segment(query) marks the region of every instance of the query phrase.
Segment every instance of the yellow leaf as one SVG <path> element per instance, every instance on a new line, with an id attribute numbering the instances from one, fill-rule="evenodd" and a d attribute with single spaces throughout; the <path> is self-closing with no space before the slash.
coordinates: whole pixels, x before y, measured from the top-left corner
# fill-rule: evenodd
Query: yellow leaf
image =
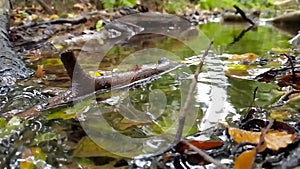
<path id="1" fill-rule="evenodd" d="M 243 130 L 237 128 L 233 128 L 229 127 L 228 130 L 230 136 L 233 137 L 234 140 L 239 143 L 243 142 L 247 142 L 256 144 L 259 143 L 259 139 L 260 139 L 261 132 L 254 132 Z"/>
<path id="2" fill-rule="evenodd" d="M 92 76 L 96 77 L 105 76 L 105 74 L 101 72 L 97 71 L 91 71 L 88 73 Z"/>
<path id="3" fill-rule="evenodd" d="M 280 148 L 284 148 L 290 144 L 295 140 L 296 136 L 296 134 L 289 134 L 286 132 L 284 132 L 276 130 L 270 130 L 265 134 L 264 138 L 266 145 L 266 147 L 272 150 L 279 150 Z M 235 141 L 239 143 L 243 142 L 247 142 L 255 144 L 258 144 L 260 140 L 260 138 L 261 132 L 255 132 L 238 129 L 229 127 L 228 130 L 229 134 Z"/>
<path id="4" fill-rule="evenodd" d="M 290 144 L 295 140 L 296 136 L 295 134 L 289 134 L 285 132 L 281 132 L 276 130 L 268 131 L 264 138 L 267 146 L 267 148 L 274 150 L 280 150 L 278 149 L 283 148 Z"/>
<path id="5" fill-rule="evenodd" d="M 48 18 L 52 19 L 56 19 L 60 17 L 59 16 L 55 14 L 52 15 Z"/>
<path id="6" fill-rule="evenodd" d="M 253 150 L 245 151 L 237 157 L 236 161 L 235 162 L 234 169 L 251 169 L 254 161 L 255 159 L 256 151 L 255 149 L 251 149 Z"/>
<path id="7" fill-rule="evenodd" d="M 272 111 L 270 114 L 270 119 L 275 120 L 282 121 L 291 117 L 291 116 L 290 112 L 286 111 Z"/>
<path id="8" fill-rule="evenodd" d="M 232 56 L 229 60 L 230 61 L 244 61 L 246 60 L 251 61 L 255 61 L 257 57 L 257 55 L 253 53 L 247 53 L 240 55 L 236 54 Z"/>

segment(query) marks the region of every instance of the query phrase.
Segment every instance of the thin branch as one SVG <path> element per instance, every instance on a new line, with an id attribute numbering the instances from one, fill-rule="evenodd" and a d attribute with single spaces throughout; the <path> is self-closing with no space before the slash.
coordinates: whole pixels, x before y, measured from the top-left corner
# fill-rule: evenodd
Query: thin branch
<path id="1" fill-rule="evenodd" d="M 187 113 L 187 110 L 189 106 L 192 96 L 193 93 L 197 83 L 198 77 L 199 73 L 200 74 L 204 61 L 205 58 L 208 54 L 208 52 L 211 48 L 214 42 L 212 41 L 211 41 L 208 47 L 205 51 L 200 60 L 200 62 L 194 75 L 194 77 L 189 87 L 189 91 L 188 92 L 187 97 L 183 106 L 181 110 L 181 114 L 179 120 L 179 124 L 177 132 L 175 137 L 174 142 L 176 145 L 181 139 L 182 135 L 184 126 Z"/>
<path id="2" fill-rule="evenodd" d="M 296 79 L 296 74 L 294 68 L 295 70 L 294 65 L 292 59 L 290 56 L 284 53 L 285 54 L 281 54 L 285 56 L 286 56 L 291 65 L 292 70 L 291 68 L 292 72 L 292 77 L 293 83 Z"/>
<path id="3" fill-rule="evenodd" d="M 261 130 L 260 138 L 259 142 L 256 147 L 256 151 L 257 153 L 259 149 L 265 142 L 265 137 L 267 133 L 271 128 L 273 126 L 274 122 L 273 120 L 270 120 L 267 126 Z"/>
<path id="4" fill-rule="evenodd" d="M 236 13 L 239 13 L 243 19 L 247 21 L 249 23 L 254 26 L 255 24 L 251 19 L 246 16 L 245 12 L 236 5 L 232 6 L 236 9 Z"/>
<path id="5" fill-rule="evenodd" d="M 290 86 L 286 92 L 280 97 L 278 101 L 270 106 L 271 107 L 277 107 L 283 105 L 285 101 L 287 101 L 289 98 L 288 97 L 293 94 L 298 93 L 300 93 L 300 90 L 296 90 L 294 89 Z"/>
<path id="6" fill-rule="evenodd" d="M 189 146 L 189 148 L 196 152 L 205 159 L 205 160 L 214 164 L 219 168 L 222 169 L 229 169 L 220 162 L 214 159 L 203 151 L 198 148 L 192 144 L 184 140 L 182 141 Z"/>
<path id="7" fill-rule="evenodd" d="M 253 98 L 251 103 L 249 107 L 248 108 L 247 112 L 243 119 L 241 120 L 241 124 L 242 124 L 249 120 L 253 118 L 253 113 L 254 115 L 255 110 L 252 108 L 255 101 L 258 88 L 259 87 L 256 87 L 253 93 Z"/>

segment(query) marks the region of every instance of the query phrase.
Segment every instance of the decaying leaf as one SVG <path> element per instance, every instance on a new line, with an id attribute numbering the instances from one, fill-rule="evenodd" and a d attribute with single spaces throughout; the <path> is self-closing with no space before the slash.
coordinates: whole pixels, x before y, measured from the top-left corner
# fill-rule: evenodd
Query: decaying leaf
<path id="1" fill-rule="evenodd" d="M 193 140 L 189 141 L 189 143 L 202 150 L 206 150 L 216 148 L 223 146 L 223 142 L 219 141 L 202 141 Z M 184 153 L 186 151 L 192 151 L 194 150 L 190 149 L 189 145 L 188 145 L 183 142 L 179 142 L 176 146 L 175 148 L 177 152 L 182 153 Z"/>
<path id="2" fill-rule="evenodd" d="M 288 146 L 289 144 L 293 143 L 296 137 L 296 134 L 288 134 L 287 132 L 283 131 L 273 130 L 269 130 L 264 137 L 265 143 L 266 143 L 266 147 L 272 150 L 279 150 L 280 148 L 284 148 Z M 255 132 L 243 130 L 236 128 L 229 127 L 228 130 L 229 134 L 235 141 L 239 143 L 246 142 L 252 143 L 254 144 L 258 144 L 260 139 L 261 132 Z"/>
<path id="3" fill-rule="evenodd" d="M 291 74 L 288 74 L 284 76 L 281 77 L 278 81 L 278 86 L 283 87 L 291 86 L 295 89 L 299 90 L 300 88 L 300 75 L 298 74 L 292 75 L 294 74 L 289 73 Z"/>
<path id="4" fill-rule="evenodd" d="M 250 149 L 252 150 L 245 151 L 237 157 L 235 162 L 234 169 L 251 169 L 253 165 L 255 158 L 256 154 L 256 150 L 254 149 Z"/>
<path id="5" fill-rule="evenodd" d="M 37 65 L 36 76 L 38 78 L 43 78 L 45 75 L 45 71 L 43 69 L 43 65 Z"/>

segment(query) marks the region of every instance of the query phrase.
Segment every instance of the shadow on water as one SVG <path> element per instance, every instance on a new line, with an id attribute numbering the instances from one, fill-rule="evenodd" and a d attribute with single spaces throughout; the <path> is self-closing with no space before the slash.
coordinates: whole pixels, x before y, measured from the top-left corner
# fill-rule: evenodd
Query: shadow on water
<path id="1" fill-rule="evenodd" d="M 195 70 L 195 65 L 199 60 L 191 58 L 190 62 L 195 63 L 186 69 L 180 69 L 164 75 L 151 83 L 146 83 L 134 88 L 122 91 L 115 91 L 101 94 L 95 98 L 79 101 L 72 107 L 61 107 L 45 111 L 45 116 L 24 124 L 22 129 L 14 129 L 7 133 L 7 137 L 0 138 L 4 152 L 0 151 L 3 158 L 1 165 L 30 165 L 30 163 L 22 163 L 22 159 L 33 157 L 33 161 L 37 162 L 44 167 L 77 167 L 81 166 L 110 168 L 127 165 L 126 159 L 105 150 L 107 145 L 128 151 L 134 149 L 140 153 L 151 152 L 150 147 L 146 150 L 139 147 L 132 147 L 130 143 L 119 142 L 118 137 L 110 135 L 112 131 L 131 138 L 146 138 L 163 133 L 174 134 L 177 128 L 174 124 L 178 118 L 183 98 L 182 91 L 186 90 Z M 226 76 L 224 72 L 226 66 L 224 62 L 227 58 L 220 54 L 226 53 L 231 54 L 240 54 L 250 52 L 256 53 L 261 57 L 270 57 L 267 52 L 273 48 L 289 48 L 288 37 L 271 28 L 259 26 L 255 31 L 249 31 L 236 43 L 229 45 L 247 25 L 222 25 L 218 23 L 209 23 L 198 27 L 200 31 L 194 33 L 185 41 L 192 47 L 200 46 L 196 51 L 180 41 L 168 37 L 153 35 L 142 35 L 142 37 L 134 37 L 130 42 L 123 45 L 113 47 L 99 67 L 104 70 L 110 70 L 129 56 L 141 59 L 142 55 L 133 56 L 140 50 L 155 48 L 166 51 L 164 57 L 175 58 L 182 62 L 187 58 L 200 53 L 207 45 L 210 38 L 215 40 L 215 53 L 211 53 L 207 58 L 204 72 L 200 74 L 199 82 L 194 96 L 195 104 L 190 106 L 195 108 L 193 112 L 195 119 L 188 119 L 193 121 L 186 124 L 190 130 L 185 133 L 190 134 L 210 127 L 220 120 L 224 120 L 226 116 L 241 113 L 248 108 L 252 99 L 253 91 L 255 87 L 259 86 L 258 97 L 255 104 L 259 106 L 266 106 L 272 103 L 278 96 L 278 87 L 273 84 L 258 83 L 252 80 L 245 80 Z M 49 82 L 41 86 L 55 92 L 55 83 L 67 75 L 62 73 L 63 67 L 60 62 L 54 62 L 46 67 L 46 73 L 59 74 Z M 133 116 L 124 113 L 126 107 L 134 108 L 140 114 Z M 102 148 L 93 142 L 98 138 L 104 142 L 104 147 Z M 124 62 L 125 67 L 135 66 L 132 61 Z M 86 125 L 95 130 L 84 131 L 81 125 Z M 99 134 L 92 140 L 85 135 L 89 134 Z M 48 64 L 52 58 L 40 61 Z M 41 99 L 34 96 L 30 98 L 34 101 Z M 149 144 L 157 148 L 160 145 L 153 143 Z M 4 144 L 8 137 L 13 138 L 8 140 L 9 144 Z M 103 117 L 100 122 L 96 120 L 99 116 Z M 90 62 L 83 66 L 92 67 Z M 160 98 L 151 97 L 151 93 L 156 95 Z M 156 54 L 151 52 L 146 56 L 151 58 L 151 54 Z M 185 89 L 180 88 L 185 83 Z M 165 105 L 159 108 L 163 101 Z M 60 86 L 64 89 L 66 84 Z M 88 124 L 83 122 L 90 120 Z M 97 110 L 100 106 L 102 111 Z M 37 84 L 33 80 L 31 83 Z"/>

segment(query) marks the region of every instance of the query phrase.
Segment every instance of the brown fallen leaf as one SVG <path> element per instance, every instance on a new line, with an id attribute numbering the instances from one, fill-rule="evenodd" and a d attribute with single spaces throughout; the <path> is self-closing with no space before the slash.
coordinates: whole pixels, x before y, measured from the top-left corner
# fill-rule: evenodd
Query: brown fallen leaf
<path id="1" fill-rule="evenodd" d="M 234 165 L 234 169 L 251 169 L 253 165 L 255 159 L 256 153 L 256 149 L 250 149 L 252 150 L 245 151 L 237 157 Z"/>
<path id="2" fill-rule="evenodd" d="M 277 84 L 278 84 L 279 87 L 284 87 L 291 86 L 295 89 L 299 90 L 300 88 L 300 75 L 298 74 L 294 74 L 294 75 L 290 73 L 291 74 L 288 74 L 284 76 L 283 76 L 279 79 Z"/>
<path id="3" fill-rule="evenodd" d="M 43 69 L 43 65 L 37 65 L 36 76 L 38 78 L 43 78 L 45 75 L 45 71 Z"/>
<path id="4" fill-rule="evenodd" d="M 219 141 L 202 141 L 192 140 L 187 142 L 189 142 L 189 143 L 202 150 L 206 150 L 215 148 L 223 146 L 223 142 Z M 178 143 L 175 148 L 177 152 L 182 153 L 184 153 L 186 151 L 192 151 L 192 149 L 188 146 L 190 145 L 188 145 L 181 141 L 181 142 Z"/>
<path id="5" fill-rule="evenodd" d="M 288 134 L 287 132 L 283 131 L 273 130 L 269 130 L 264 137 L 265 143 L 266 143 L 266 147 L 272 150 L 279 150 L 280 148 L 284 148 L 288 146 L 289 144 L 293 143 L 296 137 L 296 134 Z M 259 143 L 260 139 L 261 132 L 255 132 L 243 130 L 236 128 L 229 127 L 228 130 L 229 134 L 235 141 L 239 143 L 246 142 L 257 144 Z"/>

